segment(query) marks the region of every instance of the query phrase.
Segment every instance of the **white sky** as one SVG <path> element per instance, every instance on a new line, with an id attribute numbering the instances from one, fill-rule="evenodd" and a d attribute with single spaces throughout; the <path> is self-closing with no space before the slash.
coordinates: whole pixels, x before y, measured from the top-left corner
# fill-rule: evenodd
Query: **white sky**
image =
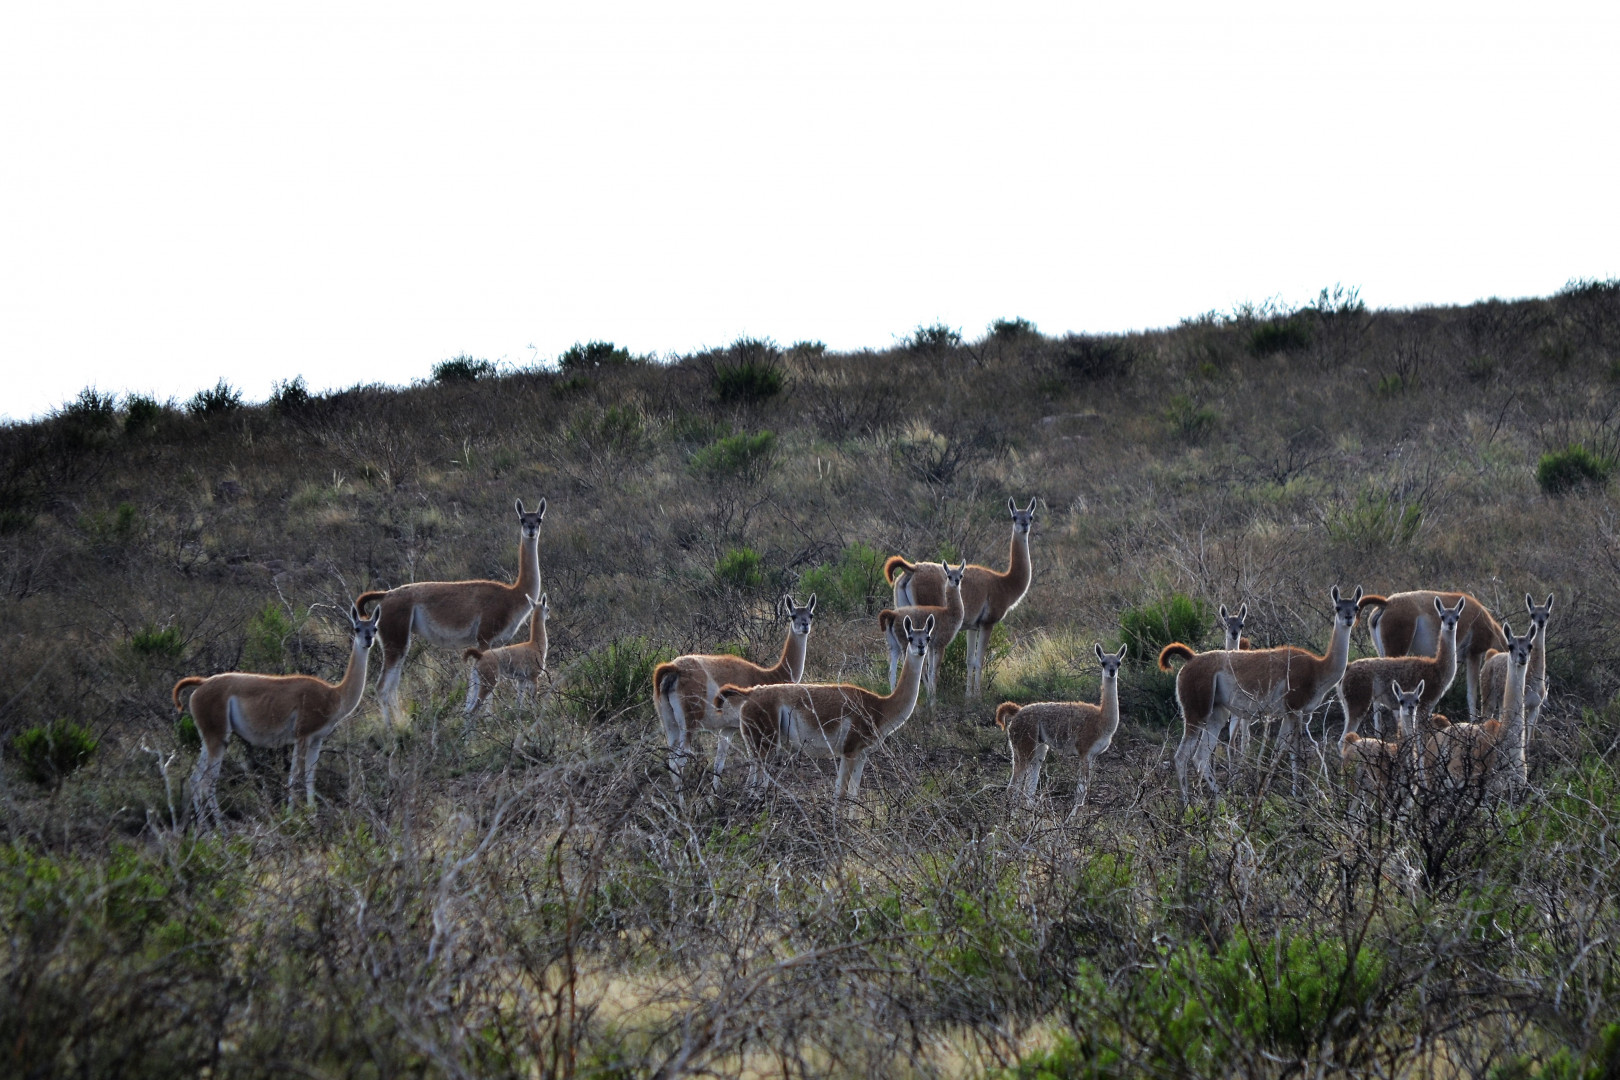
<path id="1" fill-rule="evenodd" d="M 413 380 L 456 352 L 523 363 L 595 337 L 659 354 L 723 344 L 740 334 L 878 348 L 937 319 L 977 336 L 994 317 L 1024 315 L 1048 332 L 1135 329 L 1278 294 L 1297 302 L 1338 281 L 1382 307 L 1552 293 L 1572 276 L 1620 276 L 1620 4 L 1500 3 L 667 3 L 554 4 L 10 3 L 0 13 L 0 416 L 21 419 L 55 407 L 86 384 L 184 397 L 222 376 L 260 400 L 274 379 L 305 375 L 312 388 Z"/>

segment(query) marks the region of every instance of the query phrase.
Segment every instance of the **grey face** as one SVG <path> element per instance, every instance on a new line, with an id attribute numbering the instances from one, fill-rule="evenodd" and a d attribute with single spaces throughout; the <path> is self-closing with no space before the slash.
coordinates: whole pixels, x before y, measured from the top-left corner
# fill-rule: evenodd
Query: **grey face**
<path id="1" fill-rule="evenodd" d="M 910 653 L 919 658 L 925 655 L 930 637 L 936 624 L 934 615 L 929 615 L 921 627 L 914 625 L 909 615 L 904 618 L 903 627 Z"/>
<path id="2" fill-rule="evenodd" d="M 789 595 L 782 596 L 779 609 L 783 615 L 791 624 L 791 632 L 800 635 L 807 635 L 810 631 L 817 600 L 816 594 L 812 594 L 807 604 L 801 606 Z"/>
<path id="3" fill-rule="evenodd" d="M 542 497 L 536 512 L 530 513 L 526 511 L 522 499 L 516 499 L 515 505 L 522 530 L 522 534 L 525 539 L 535 539 L 539 535 L 541 526 L 547 507 L 547 500 Z"/>
<path id="4" fill-rule="evenodd" d="M 1226 636 L 1232 640 L 1240 639 L 1246 623 L 1247 613 L 1247 605 L 1245 601 L 1240 607 L 1238 614 L 1232 615 L 1223 603 L 1220 608 L 1218 622 Z"/>
<path id="5" fill-rule="evenodd" d="M 380 610 L 369 619 L 365 619 L 360 616 L 357 608 L 351 604 L 350 619 L 355 645 L 363 651 L 369 650 L 376 637 L 380 618 Z"/>
<path id="6" fill-rule="evenodd" d="M 1434 604 L 1442 624 L 1442 630 L 1455 629 L 1460 619 L 1466 601 L 1460 598 L 1454 608 L 1447 608 L 1437 596 L 1434 600 Z"/>
<path id="7" fill-rule="evenodd" d="M 1027 508 L 1019 509 L 1013 499 L 1009 498 L 1008 508 L 1014 524 L 1015 532 L 1027 535 L 1031 529 L 1037 500 L 1032 497 Z"/>
<path id="8" fill-rule="evenodd" d="M 1338 623 L 1347 628 L 1353 627 L 1357 616 L 1357 608 L 1363 593 L 1362 587 L 1357 586 L 1352 597 L 1342 598 L 1339 589 L 1336 584 L 1331 591 L 1331 596 L 1335 606 L 1335 617 Z"/>
<path id="9" fill-rule="evenodd" d="M 1101 666 L 1103 679 L 1107 680 L 1116 678 L 1119 670 L 1127 651 L 1127 647 L 1122 644 L 1116 654 L 1105 651 L 1100 643 L 1094 643 L 1094 651 Z"/>
<path id="10" fill-rule="evenodd" d="M 943 562 L 940 565 L 947 578 L 947 588 L 960 588 L 967 564 L 964 558 L 960 566 L 953 568 L 947 563 Z"/>
<path id="11" fill-rule="evenodd" d="M 1415 689 L 1409 692 L 1403 691 L 1398 682 L 1392 682 L 1391 689 L 1401 713 L 1410 713 L 1414 712 L 1421 698 L 1426 685 L 1426 680 L 1420 680 Z"/>
<path id="12" fill-rule="evenodd" d="M 1549 593 L 1544 605 L 1536 605 L 1529 594 L 1525 594 L 1525 603 L 1533 626 L 1543 632 L 1552 612 L 1554 598 L 1553 594 Z"/>
<path id="13" fill-rule="evenodd" d="M 1523 667 L 1528 665 L 1534 641 L 1538 633 L 1538 628 L 1533 622 L 1527 634 L 1521 637 L 1516 637 L 1508 624 L 1503 624 L 1503 631 L 1508 643 L 1508 650 L 1512 663 L 1516 666 Z"/>

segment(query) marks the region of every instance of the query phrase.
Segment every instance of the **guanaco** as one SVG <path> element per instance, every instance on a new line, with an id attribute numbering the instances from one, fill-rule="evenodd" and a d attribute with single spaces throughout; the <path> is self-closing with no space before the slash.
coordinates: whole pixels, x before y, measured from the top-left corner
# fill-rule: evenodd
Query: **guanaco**
<path id="1" fill-rule="evenodd" d="M 1294 646 L 1252 650 L 1198 653 L 1182 642 L 1167 644 L 1159 655 L 1160 670 L 1171 671 L 1171 659 L 1181 658 L 1187 661 L 1177 674 L 1177 697 L 1184 723 L 1184 734 L 1174 757 L 1184 801 L 1191 801 L 1186 772 L 1193 763 L 1212 792 L 1219 792 L 1209 761 L 1219 734 L 1233 712 L 1250 717 L 1282 713 L 1281 737 L 1290 750 L 1294 793 L 1298 792 L 1298 740 L 1305 734 L 1309 716 L 1339 684 L 1348 663 L 1350 640 L 1362 591 L 1358 585 L 1352 598 L 1343 598 L 1337 585 L 1330 590 L 1335 612 L 1329 648 L 1322 657 Z"/>
<path id="2" fill-rule="evenodd" d="M 1029 543 L 1036 503 L 1034 498 L 1021 510 L 1010 497 L 1007 503 L 1013 526 L 1008 570 L 1004 573 L 975 563 L 966 567 L 961 589 L 965 614 L 962 627 L 967 636 L 967 697 L 977 699 L 982 692 L 982 671 L 991 630 L 1011 612 L 1027 593 L 1032 577 Z M 895 608 L 945 605 L 945 577 L 938 564 L 914 564 L 900 556 L 892 556 L 884 563 L 884 578 L 894 586 Z"/>
<path id="3" fill-rule="evenodd" d="M 527 641 L 487 650 L 474 647 L 464 650 L 462 659 L 473 661 L 469 674 L 469 683 L 464 712 L 469 715 L 484 704 L 498 681 L 504 676 L 514 682 L 517 688 L 517 704 L 521 707 L 529 690 L 538 693 L 540 680 L 545 672 L 548 647 L 549 594 L 542 594 L 538 602 L 530 600 L 530 635 Z"/>
<path id="4" fill-rule="evenodd" d="M 494 644 L 511 638 L 540 594 L 538 541 L 548 502 L 543 497 L 536 512 L 526 512 L 521 498 L 515 504 L 521 528 L 518 580 L 511 586 L 490 580 L 412 583 L 389 590 L 364 592 L 355 602 L 363 615 L 372 602 L 379 602 L 380 634 L 383 647 L 383 669 L 377 693 L 384 718 L 392 725 L 405 717 L 399 698 L 399 685 L 413 635 L 442 647 L 488 649 Z"/>
<path id="5" fill-rule="evenodd" d="M 753 761 L 749 788 L 756 793 L 764 779 L 764 757 L 780 745 L 812 755 L 838 758 L 834 799 L 855 799 L 870 752 L 909 719 L 917 702 L 923 665 L 935 620 L 930 615 L 920 627 L 904 616 L 901 624 L 907 640 L 907 652 L 898 685 L 887 697 L 850 684 L 777 684 L 746 688 L 730 685 L 721 688 L 714 701 L 728 730 L 736 732 Z"/>
<path id="6" fill-rule="evenodd" d="M 233 732 L 253 746 L 272 747 L 294 744 L 288 784 L 289 806 L 296 802 L 297 780 L 302 759 L 307 803 L 313 807 L 316 766 L 324 740 L 337 724 L 357 710 L 365 689 L 369 651 L 378 631 L 378 618 L 364 619 L 352 604 L 349 617 L 353 638 L 348 664 L 341 682 L 333 684 L 309 675 L 273 675 L 235 672 L 182 678 L 173 687 L 172 698 L 177 710 L 184 712 L 181 693 L 194 686 L 188 705 L 203 744 L 191 777 L 193 818 L 206 829 L 210 816 L 216 825 L 223 821 L 215 790 L 228 739 Z"/>
<path id="7" fill-rule="evenodd" d="M 715 699 L 723 685 L 745 687 L 776 683 L 797 683 L 803 679 L 808 640 L 817 604 L 815 593 L 802 606 L 789 594 L 777 601 L 776 612 L 789 626 L 778 663 L 768 668 L 733 655 L 686 655 L 657 667 L 653 674 L 653 698 L 670 753 L 668 763 L 678 797 L 684 802 L 681 779 L 690 758 L 690 737 L 699 730 L 715 731 L 718 737 L 712 774 L 713 790 L 718 794 L 721 776 L 731 743 L 731 730 L 724 727 Z"/>
<path id="8" fill-rule="evenodd" d="M 1484 783 L 1490 791 L 1512 790 L 1528 782 L 1525 755 L 1525 690 L 1531 650 L 1538 633 L 1537 625 L 1531 624 L 1526 635 L 1517 638 L 1507 624 L 1502 627 L 1506 639 L 1509 667 L 1500 719 L 1479 723 L 1454 723 L 1433 731 L 1433 754 L 1452 786 L 1462 787 L 1472 783 Z"/>
<path id="9" fill-rule="evenodd" d="M 1039 771 L 1049 749 L 1077 758 L 1082 766 L 1070 818 L 1085 804 L 1095 758 L 1107 750 L 1119 724 L 1118 672 L 1126 653 L 1126 645 L 1113 654 L 1105 652 L 1100 643 L 1094 643 L 1094 650 L 1102 670 L 1100 703 L 1070 702 L 1044 702 L 1020 706 L 1013 702 L 1003 702 L 997 709 L 994 722 L 1007 732 L 1012 761 L 1009 795 L 1021 795 L 1026 809 L 1034 809 Z"/>

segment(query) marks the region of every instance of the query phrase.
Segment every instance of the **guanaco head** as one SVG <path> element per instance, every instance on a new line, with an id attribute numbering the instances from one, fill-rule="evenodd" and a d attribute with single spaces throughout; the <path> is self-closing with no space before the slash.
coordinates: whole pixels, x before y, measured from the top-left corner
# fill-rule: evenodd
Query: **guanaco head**
<path id="1" fill-rule="evenodd" d="M 1103 682 L 1116 678 L 1127 651 L 1127 647 L 1122 644 L 1117 653 L 1110 653 L 1105 651 L 1100 643 L 1094 643 L 1094 651 L 1101 665 Z"/>
<path id="2" fill-rule="evenodd" d="M 1009 497 L 1008 508 L 1013 521 L 1015 533 L 1027 535 L 1031 529 L 1037 500 L 1032 497 L 1027 507 L 1022 509 L 1018 508 L 1014 500 Z"/>
<path id="3" fill-rule="evenodd" d="M 926 654 L 929 641 L 936 624 L 935 616 L 930 614 L 921 626 L 915 625 L 909 615 L 904 617 L 902 626 L 907 642 L 907 646 L 911 655 L 920 658 Z"/>
<path id="4" fill-rule="evenodd" d="M 1246 602 L 1243 602 L 1235 615 L 1229 613 L 1226 605 L 1222 604 L 1219 609 L 1218 624 L 1223 631 L 1225 639 L 1224 645 L 1227 650 L 1235 650 L 1240 648 L 1248 610 Z"/>
<path id="5" fill-rule="evenodd" d="M 778 613 L 786 620 L 790 622 L 790 632 L 800 635 L 809 635 L 817 601 L 817 594 L 812 594 L 807 603 L 801 607 L 790 594 L 785 594 L 778 600 Z"/>
<path id="6" fill-rule="evenodd" d="M 1434 603 L 1435 609 L 1441 620 L 1441 635 L 1450 634 L 1454 638 L 1466 600 L 1465 598 L 1460 598 L 1454 607 L 1447 607 L 1439 597 L 1434 597 Z"/>
<path id="7" fill-rule="evenodd" d="M 542 496 L 536 511 L 532 513 L 526 512 L 523 501 L 518 498 L 515 503 L 516 510 L 519 518 L 524 539 L 534 539 L 538 537 L 543 519 L 547 508 L 547 500 Z"/>
<path id="8" fill-rule="evenodd" d="M 1553 594 L 1549 593 L 1544 605 L 1536 605 L 1528 592 L 1525 596 L 1525 604 L 1533 626 L 1544 633 L 1545 627 L 1552 611 L 1554 600 Z"/>
<path id="9" fill-rule="evenodd" d="M 1426 685 L 1426 680 L 1420 680 L 1415 689 L 1409 692 L 1403 691 L 1399 683 L 1392 680 L 1391 691 L 1397 703 L 1397 728 L 1403 737 L 1414 737 L 1416 733 L 1416 712 Z"/>
<path id="10" fill-rule="evenodd" d="M 1516 637 L 1508 624 L 1504 623 L 1502 629 L 1508 644 L 1507 652 L 1510 656 L 1510 662 L 1517 667 L 1524 667 L 1528 665 L 1533 643 L 1538 634 L 1538 626 L 1532 622 L 1527 633 L 1521 637 Z"/>
<path id="11" fill-rule="evenodd" d="M 960 589 L 967 563 L 964 558 L 959 566 L 954 568 L 950 566 L 948 562 L 942 561 L 940 565 L 947 579 L 946 590 Z"/>
<path id="12" fill-rule="evenodd" d="M 1357 586 L 1352 597 L 1341 597 L 1340 589 L 1336 584 L 1331 591 L 1331 597 L 1335 605 L 1335 617 L 1338 623 L 1347 628 L 1354 627 L 1363 590 L 1361 586 Z"/>
<path id="13" fill-rule="evenodd" d="M 360 614 L 357 606 L 352 603 L 349 615 L 354 638 L 354 645 L 363 652 L 369 649 L 376 637 L 380 618 L 380 610 L 369 619 L 363 618 Z"/>

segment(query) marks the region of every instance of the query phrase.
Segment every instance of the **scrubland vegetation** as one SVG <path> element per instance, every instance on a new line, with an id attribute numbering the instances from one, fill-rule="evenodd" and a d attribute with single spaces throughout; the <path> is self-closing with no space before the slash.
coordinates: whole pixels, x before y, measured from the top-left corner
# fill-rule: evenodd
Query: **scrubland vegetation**
<path id="1" fill-rule="evenodd" d="M 514 370 L 462 355 L 420 385 L 316 394 L 295 378 L 252 406 L 224 381 L 181 406 L 87 391 L 48 420 L 0 429 L 0 929 L 0 1069 L 12 1076 L 1306 1076 L 1610 1077 L 1620 1065 L 1620 701 L 1620 525 L 1611 480 L 1620 451 L 1620 283 L 1579 281 L 1551 299 L 1375 313 L 1337 289 L 1306 309 L 1248 308 L 1148 334 L 1056 338 L 1011 318 L 975 338 L 935 325 L 887 351 L 850 354 L 757 341 L 651 363 L 603 341 L 579 345 L 548 370 Z M 1220 754 L 1225 796 L 1182 808 L 1168 757 L 1180 735 L 1171 679 L 1151 665 L 1165 641 L 1218 644 L 1214 607 L 1247 601 L 1255 644 L 1326 645 L 1333 584 L 1369 589 L 1461 588 L 1518 625 L 1525 592 L 1559 598 L 1549 631 L 1551 696 L 1532 747 L 1529 793 L 1380 810 L 1349 802 L 1335 772 L 1314 764 L 1302 796 Z M 1006 565 L 1008 497 L 1038 497 L 1030 593 L 994 636 L 984 702 L 964 703 L 961 638 L 943 664 L 939 707 L 923 708 L 873 757 L 856 807 L 831 806 L 831 765 L 784 757 L 761 801 L 743 798 L 744 767 L 729 767 L 718 801 L 675 807 L 649 697 L 651 668 L 675 653 L 721 649 L 773 659 L 785 632 L 772 607 L 782 591 L 820 594 L 807 677 L 884 684 L 882 558 L 890 553 Z M 520 712 L 504 687 L 488 712 L 464 719 L 465 666 L 449 651 L 422 651 L 406 672 L 409 727 L 382 725 L 372 697 L 327 740 L 314 810 L 285 811 L 286 753 L 232 746 L 219 791 L 228 827 L 205 835 L 177 826 L 198 735 L 168 697 L 177 676 L 231 670 L 341 674 L 354 595 L 415 580 L 515 575 L 514 501 L 549 497 L 539 559 L 550 601 L 551 690 Z M 1119 735 L 1098 763 L 1086 809 L 1067 822 L 1075 767 L 1049 759 L 1033 815 L 1006 805 L 1007 745 L 989 719 L 997 702 L 1096 697 L 1096 642 L 1126 646 Z M 1332 762 L 1337 708 L 1312 727 Z M 1442 711 L 1462 716 L 1460 677 Z"/>

